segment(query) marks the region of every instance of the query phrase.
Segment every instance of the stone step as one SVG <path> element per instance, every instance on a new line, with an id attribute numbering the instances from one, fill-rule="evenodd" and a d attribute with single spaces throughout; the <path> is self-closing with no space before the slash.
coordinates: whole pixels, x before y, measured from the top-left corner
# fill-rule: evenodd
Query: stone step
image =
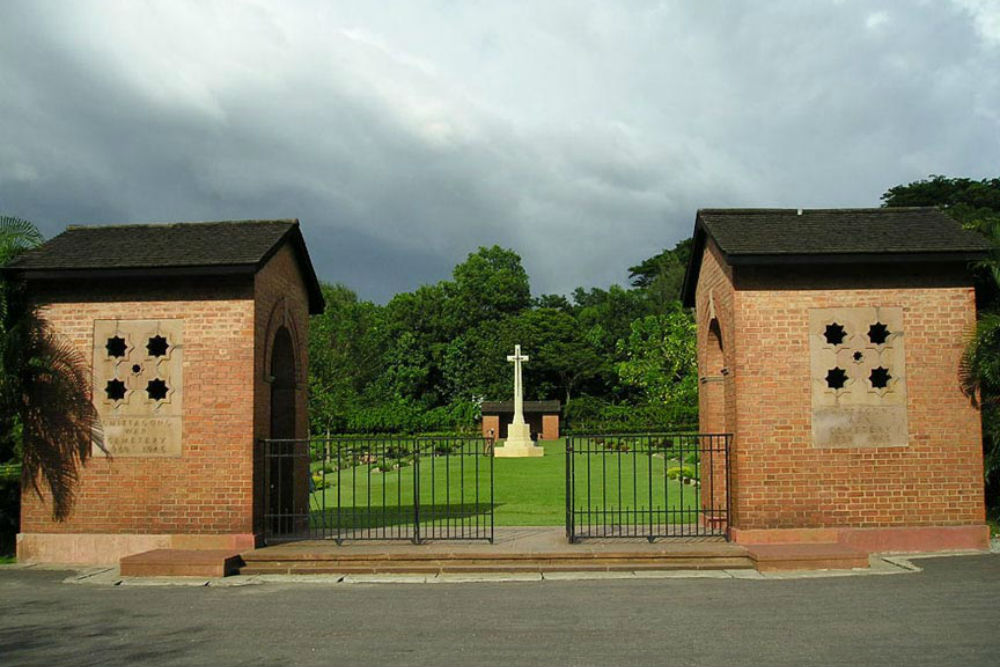
<path id="1" fill-rule="evenodd" d="M 169 549 L 163 548 L 131 555 L 120 559 L 120 575 L 148 577 L 171 576 L 223 577 L 238 573 L 239 569 L 243 564 L 239 552 L 231 550 L 209 550 Z"/>
<path id="2" fill-rule="evenodd" d="M 671 553 L 627 552 L 595 553 L 591 552 L 529 553 L 426 553 L 414 552 L 392 553 L 338 553 L 335 548 L 322 551 L 305 551 L 298 553 L 260 551 L 244 553 L 244 564 L 239 574 L 275 574 L 338 573 L 343 574 L 418 573 L 527 572 L 582 571 L 614 571 L 704 569 L 752 569 L 755 565 L 742 548 L 723 544 L 723 549 L 675 549 Z"/>
<path id="3" fill-rule="evenodd" d="M 415 561 L 525 561 L 558 559 L 567 561 L 618 560 L 631 562 L 644 561 L 657 561 L 684 558 L 690 559 L 739 558 L 746 556 L 746 550 L 741 546 L 724 543 L 714 543 L 710 545 L 673 545 L 668 549 L 653 551 L 600 551 L 580 550 L 521 552 L 474 551 L 445 551 L 425 549 L 421 547 L 380 551 L 364 550 L 352 552 L 339 547 L 330 547 L 315 549 L 268 547 L 242 553 L 243 560 L 248 564 L 279 561 L 288 562 L 333 561 L 347 563 L 354 561 L 361 562 L 396 561 L 402 560 Z"/>
<path id="4" fill-rule="evenodd" d="M 819 569 L 852 569 L 869 567 L 869 557 L 867 552 L 839 543 L 796 543 L 794 544 L 770 544 L 746 545 L 748 555 L 759 571 L 764 572 L 788 570 Z"/>
<path id="5" fill-rule="evenodd" d="M 656 563 L 632 563 L 626 562 L 608 563 L 594 562 L 590 563 L 549 561 L 545 562 L 481 562 L 474 564 L 466 564 L 451 562 L 434 563 L 430 562 L 385 562 L 366 564 L 356 562 L 349 564 L 317 561 L 308 563 L 257 563 L 240 568 L 239 575 L 273 574 L 359 574 L 418 573 L 427 574 L 450 573 L 478 573 L 495 572 L 499 573 L 573 572 L 696 570 L 753 569 L 753 562 L 746 558 L 730 558 L 709 562 L 698 560 L 678 560 Z"/>

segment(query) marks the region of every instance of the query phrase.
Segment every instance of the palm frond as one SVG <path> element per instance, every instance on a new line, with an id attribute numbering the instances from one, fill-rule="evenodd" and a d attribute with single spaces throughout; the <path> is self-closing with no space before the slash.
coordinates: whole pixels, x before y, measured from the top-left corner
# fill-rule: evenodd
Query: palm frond
<path id="1" fill-rule="evenodd" d="M 23 402 L 21 410 L 24 435 L 23 466 L 28 480 L 39 497 L 51 496 L 53 517 L 58 520 L 67 518 L 73 505 L 80 467 L 89 457 L 92 443 L 101 441 L 98 416 L 90 398 L 89 374 L 84 358 L 71 342 L 54 334 L 40 321 L 36 320 L 33 327 L 32 356 L 24 371 L 22 379 Z"/>
<path id="2" fill-rule="evenodd" d="M 1000 400 L 1000 314 L 987 312 L 982 314 L 961 358 L 959 370 L 959 379 L 962 390 L 977 406 L 985 402 L 995 402 Z"/>
<path id="3" fill-rule="evenodd" d="M 0 266 L 5 265 L 24 252 L 40 245 L 45 239 L 32 222 L 13 216 L 1 215 L 0 220 Z"/>

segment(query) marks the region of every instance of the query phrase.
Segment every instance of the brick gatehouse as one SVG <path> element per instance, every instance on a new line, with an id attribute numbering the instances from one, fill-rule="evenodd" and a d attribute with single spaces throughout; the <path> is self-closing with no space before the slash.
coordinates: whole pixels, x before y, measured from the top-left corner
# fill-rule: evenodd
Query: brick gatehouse
<path id="1" fill-rule="evenodd" d="M 728 529 L 732 539 L 743 544 L 833 542 L 870 551 L 985 548 L 988 538 L 984 509 L 980 413 L 960 388 L 958 374 L 963 349 L 975 323 L 975 295 L 967 265 L 987 252 L 988 243 L 934 209 L 865 209 L 857 210 L 701 210 L 697 214 L 692 257 L 684 285 L 684 303 L 697 309 L 701 432 L 732 434 L 729 475 L 717 471 L 729 493 Z M 323 311 L 323 299 L 297 221 L 236 222 L 71 228 L 5 269 L 26 279 L 41 313 L 56 334 L 72 342 L 92 376 L 92 397 L 104 429 L 80 475 L 75 504 L 66 521 L 53 521 L 51 502 L 24 485 L 19 557 L 23 561 L 115 563 L 123 556 L 160 548 L 246 550 L 260 543 L 266 515 L 308 515 L 308 456 L 295 456 L 293 465 L 265 465 L 261 440 L 308 437 L 305 390 L 308 314 Z"/>
<path id="2" fill-rule="evenodd" d="M 81 470 L 72 513 L 65 521 L 53 521 L 50 499 L 38 498 L 28 483 L 23 484 L 21 530 L 18 540 L 19 560 L 115 564 L 121 556 L 158 548 L 252 548 L 262 531 L 265 470 L 258 442 L 265 437 L 306 437 L 308 428 L 305 390 L 308 314 L 323 311 L 323 298 L 296 220 L 69 228 L 6 269 L 25 278 L 42 315 L 56 334 L 70 340 L 93 371 L 93 400 L 102 424 L 103 438 L 95 440 L 92 457 Z M 308 475 L 303 470 L 284 486 L 282 503 L 305 503 Z"/>
<path id="3" fill-rule="evenodd" d="M 987 547 L 980 413 L 959 387 L 959 363 L 975 322 L 975 294 L 967 263 L 984 257 L 989 244 L 935 209 L 888 209 L 772 210 L 706 209 L 697 213 L 692 257 L 684 285 L 684 305 L 696 307 L 700 385 L 700 431 L 733 433 L 731 460 L 731 535 L 737 543 L 838 542 L 872 551 Z"/>

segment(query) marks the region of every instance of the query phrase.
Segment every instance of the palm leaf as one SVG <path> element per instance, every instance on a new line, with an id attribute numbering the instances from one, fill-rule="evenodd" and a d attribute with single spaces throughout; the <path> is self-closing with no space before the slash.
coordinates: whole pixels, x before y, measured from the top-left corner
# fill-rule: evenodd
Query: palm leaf
<path id="1" fill-rule="evenodd" d="M 4 215 L 0 217 L 0 266 L 5 265 L 24 252 L 40 245 L 45 239 L 32 222 L 17 217 Z"/>

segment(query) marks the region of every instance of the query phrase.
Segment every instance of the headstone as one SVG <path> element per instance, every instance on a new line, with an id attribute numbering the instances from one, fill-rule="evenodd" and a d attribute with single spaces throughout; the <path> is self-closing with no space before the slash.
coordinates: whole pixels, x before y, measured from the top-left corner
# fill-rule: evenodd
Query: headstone
<path id="1" fill-rule="evenodd" d="M 493 453 L 497 457 L 539 457 L 544 455 L 544 449 L 534 444 L 530 436 L 530 427 L 525 421 L 523 413 L 522 363 L 529 361 L 529 357 L 522 355 L 520 345 L 515 345 L 515 354 L 507 356 L 507 360 L 514 363 L 514 413 L 512 421 L 508 426 L 508 436 L 503 445 L 495 448 Z"/>

